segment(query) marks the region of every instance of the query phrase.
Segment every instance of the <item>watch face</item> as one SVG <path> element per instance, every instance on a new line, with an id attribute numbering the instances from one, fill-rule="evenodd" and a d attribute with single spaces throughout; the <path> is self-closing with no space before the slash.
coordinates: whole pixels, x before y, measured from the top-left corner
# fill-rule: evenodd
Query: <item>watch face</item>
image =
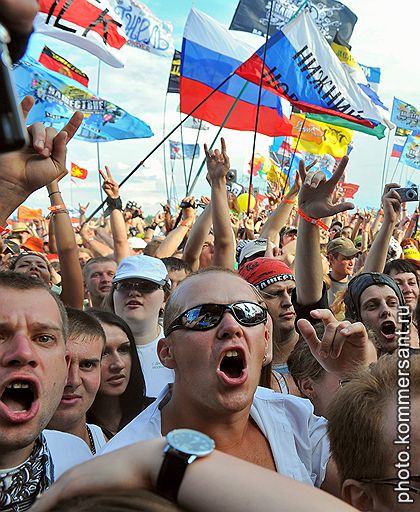
<path id="1" fill-rule="evenodd" d="M 167 440 L 170 446 L 179 451 L 188 454 L 194 455 L 201 457 L 208 455 L 215 449 L 215 443 L 211 438 L 200 432 L 189 429 L 177 429 L 167 433 Z"/>

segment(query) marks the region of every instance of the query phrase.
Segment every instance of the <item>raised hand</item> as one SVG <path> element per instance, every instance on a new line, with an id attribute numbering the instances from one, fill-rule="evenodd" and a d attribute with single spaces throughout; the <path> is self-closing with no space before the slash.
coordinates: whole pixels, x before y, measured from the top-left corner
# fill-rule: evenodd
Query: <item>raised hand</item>
<path id="1" fill-rule="evenodd" d="M 34 191 L 47 185 L 53 181 L 61 179 L 67 172 L 65 166 L 66 146 L 78 129 L 83 119 L 83 114 L 77 111 L 62 130 L 58 134 L 54 128 L 46 128 L 42 123 L 36 123 L 28 128 L 30 139 L 30 144 L 21 150 L 0 155 L 0 168 L 1 172 L 0 187 L 0 201 L 5 193 L 9 194 L 8 200 L 22 202 Z M 28 95 L 21 103 L 24 119 L 26 119 L 34 103 L 34 99 Z"/>
<path id="2" fill-rule="evenodd" d="M 102 187 L 107 196 L 112 199 L 116 199 L 120 197 L 119 190 L 119 186 L 117 182 L 113 178 L 109 168 L 106 164 L 105 166 L 106 174 L 99 168 L 99 172 L 104 181 Z"/>
<path id="3" fill-rule="evenodd" d="M 395 183 L 385 184 L 382 200 L 382 204 L 384 215 L 384 221 L 391 223 L 396 223 L 399 219 L 401 212 L 401 199 L 398 193 L 394 189 L 399 187 L 399 184 Z"/>
<path id="4" fill-rule="evenodd" d="M 339 180 L 343 174 L 349 160 L 345 155 L 330 179 L 326 180 L 325 174 L 321 171 L 311 172 L 308 173 L 303 161 L 299 161 L 299 172 L 302 182 L 302 184 L 298 198 L 299 206 L 303 213 L 314 219 L 318 219 L 333 216 L 340 212 L 344 212 L 355 207 L 351 202 L 334 203 L 334 193 Z"/>
<path id="5" fill-rule="evenodd" d="M 182 207 L 182 220 L 186 221 L 190 223 L 190 227 L 194 223 L 196 214 L 196 209 L 191 206 L 195 204 L 195 200 L 194 196 L 188 196 L 183 199 L 181 203 L 192 205 L 187 207 Z"/>
<path id="6" fill-rule="evenodd" d="M 319 339 L 313 327 L 309 321 L 305 319 L 298 320 L 297 324 L 300 331 L 305 340 L 308 344 L 313 355 L 324 368 L 326 370 L 337 374 L 341 377 L 344 377 L 356 370 L 360 367 L 369 363 L 369 341 L 366 329 L 361 322 L 351 323 L 347 321 L 338 322 L 332 312 L 327 309 L 317 309 L 310 312 L 311 316 L 323 322 L 325 330 L 322 340 Z"/>
<path id="7" fill-rule="evenodd" d="M 225 180 L 227 174 L 230 168 L 230 163 L 229 158 L 226 152 L 226 144 L 224 139 L 222 136 L 221 141 L 221 152 L 217 149 L 213 150 L 209 150 L 207 144 L 204 144 L 204 149 L 206 156 L 206 160 L 208 173 L 207 176 L 211 185 L 214 181 Z"/>

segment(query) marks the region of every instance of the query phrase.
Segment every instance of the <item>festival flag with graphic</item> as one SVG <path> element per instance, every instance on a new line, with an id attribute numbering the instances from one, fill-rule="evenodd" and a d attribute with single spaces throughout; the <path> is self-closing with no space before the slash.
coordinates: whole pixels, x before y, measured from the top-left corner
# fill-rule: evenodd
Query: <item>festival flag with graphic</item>
<path id="1" fill-rule="evenodd" d="M 70 78 L 77 81 L 86 87 L 88 87 L 89 77 L 79 69 L 69 62 L 68 60 L 56 53 L 47 46 L 44 46 L 38 60 L 42 65 L 51 70 L 57 72 Z"/>
<path id="2" fill-rule="evenodd" d="M 335 0 L 273 0 L 274 4 L 272 10 L 269 36 L 273 35 L 287 24 L 304 4 L 308 5 L 311 14 L 322 35 L 329 41 L 333 41 L 337 33 L 342 41 L 348 44 L 358 18 L 350 9 L 340 2 Z M 240 0 L 230 26 L 230 30 L 238 30 L 260 35 L 266 35 L 272 2 L 265 0 Z"/>
<path id="3" fill-rule="evenodd" d="M 408 136 L 399 161 L 404 165 L 420 170 L 420 133 L 416 135 L 414 134 Z"/>
<path id="4" fill-rule="evenodd" d="M 170 22 L 161 20 L 153 13 L 147 5 L 137 0 L 111 0 L 114 11 L 121 19 L 127 40 L 127 45 L 147 51 L 147 52 L 166 57 L 172 56 L 174 50 L 173 39 L 173 27 Z"/>
<path id="5" fill-rule="evenodd" d="M 391 117 L 391 121 L 397 125 L 397 127 L 403 128 L 409 130 L 420 130 L 420 111 L 415 106 L 411 104 L 398 99 L 394 97 L 394 99 Z"/>
<path id="6" fill-rule="evenodd" d="M 325 130 L 321 127 L 319 123 L 306 119 L 304 116 L 296 114 L 291 114 L 290 121 L 293 127 L 292 136 L 301 140 L 302 141 L 306 141 L 315 144 L 321 144 L 323 140 Z"/>
<path id="7" fill-rule="evenodd" d="M 14 74 L 17 90 L 20 98 L 29 95 L 35 97 L 35 106 L 31 109 L 27 121 L 29 125 L 35 122 L 45 122 L 59 131 L 63 128 L 75 111 L 80 111 L 85 115 L 82 124 L 75 136 L 76 139 L 92 142 L 104 142 L 117 140 L 152 137 L 153 133 L 147 124 L 116 105 L 96 95 L 84 86 L 65 76 L 47 69 L 29 56 L 25 56 L 14 69 Z"/>
<path id="8" fill-rule="evenodd" d="M 180 107 L 182 113 L 189 113 L 213 91 L 251 55 L 255 48 L 236 39 L 230 31 L 205 13 L 193 8 L 190 12 L 184 31 L 181 65 L 180 94 Z M 224 124 L 226 128 L 244 131 L 254 131 L 259 97 L 259 84 L 250 83 L 234 74 L 230 79 L 207 99 L 193 114 L 196 118 L 204 120 L 218 126 Z M 258 132 L 270 136 L 291 134 L 291 125 L 283 114 L 280 97 L 271 91 L 263 90 L 260 98 Z"/>
<path id="9" fill-rule="evenodd" d="M 301 151 L 318 155 L 328 154 L 336 158 L 340 159 L 347 154 L 349 145 L 353 137 L 353 131 L 342 127 L 331 125 L 317 121 L 305 120 L 305 116 L 298 114 L 292 114 L 291 118 L 291 122 L 300 127 L 299 132 L 292 134 L 295 138 L 291 144 L 292 148 L 296 148 Z M 320 141 L 307 139 L 305 131 L 308 122 L 308 131 L 316 127 L 318 131 L 322 133 Z M 302 134 L 299 140 L 299 133 Z M 296 119 L 300 122 L 297 123 Z M 303 136 L 305 132 L 305 137 Z"/>
<path id="10" fill-rule="evenodd" d="M 341 183 L 340 184 L 342 189 L 344 193 L 343 197 L 346 199 L 354 199 L 355 194 L 357 193 L 360 187 L 359 185 L 351 183 L 343 182 Z"/>
<path id="11" fill-rule="evenodd" d="M 82 168 L 73 162 L 71 164 L 71 175 L 73 178 L 77 178 L 83 180 L 87 179 L 88 171 L 84 168 Z"/>
<path id="12" fill-rule="evenodd" d="M 180 142 L 171 140 L 169 141 L 170 149 L 170 160 L 184 159 L 188 159 L 199 158 L 200 154 L 200 148 L 198 144 L 183 144 Z"/>
<path id="13" fill-rule="evenodd" d="M 326 40 L 322 37 L 309 13 L 304 9 L 298 16 L 272 37 L 267 44 L 262 84 L 263 88 L 285 98 L 294 106 L 305 112 L 328 116 L 319 120 L 344 127 L 343 122 L 350 122 L 354 124 L 353 129 L 369 129 L 371 134 L 378 136 L 373 129 L 383 123 L 387 124 L 389 128 L 394 128 L 387 118 L 387 112 L 376 104 L 356 82 L 348 75 Z M 265 45 L 264 45 L 236 70 L 237 75 L 255 84 L 260 84 L 263 58 Z M 383 137 L 383 130 L 379 137 Z"/>
<path id="14" fill-rule="evenodd" d="M 34 28 L 35 32 L 56 38 L 85 50 L 91 53 L 113 67 L 124 67 L 125 59 L 121 51 L 127 40 L 122 26 L 122 22 L 111 6 L 109 0 L 39 0 L 39 10 L 34 20 Z"/>

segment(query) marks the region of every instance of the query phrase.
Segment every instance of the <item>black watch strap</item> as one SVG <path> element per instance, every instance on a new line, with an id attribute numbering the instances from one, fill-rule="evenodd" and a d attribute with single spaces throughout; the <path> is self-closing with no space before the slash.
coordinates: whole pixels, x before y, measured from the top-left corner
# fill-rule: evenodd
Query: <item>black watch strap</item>
<path id="1" fill-rule="evenodd" d="M 172 501 L 176 502 L 180 486 L 182 482 L 188 463 L 188 459 L 190 456 L 180 453 L 174 454 L 174 450 L 170 448 L 164 455 L 164 459 L 159 473 L 156 486 L 158 494 L 163 496 Z"/>

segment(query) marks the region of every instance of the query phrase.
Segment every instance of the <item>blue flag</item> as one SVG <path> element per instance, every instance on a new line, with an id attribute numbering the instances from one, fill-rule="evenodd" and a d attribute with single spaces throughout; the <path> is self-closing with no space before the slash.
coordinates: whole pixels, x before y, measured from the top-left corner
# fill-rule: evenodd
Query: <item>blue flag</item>
<path id="1" fill-rule="evenodd" d="M 420 170 L 420 136 L 411 135 L 407 137 L 407 139 L 404 148 L 400 157 L 400 162 L 404 165 L 406 165 L 414 168 Z"/>
<path id="2" fill-rule="evenodd" d="M 74 138 L 90 142 L 105 142 L 117 140 L 152 137 L 154 135 L 149 126 L 145 123 L 116 105 L 102 98 L 98 97 L 91 91 L 79 83 L 65 76 L 47 69 L 31 57 L 27 56 L 14 68 L 14 74 L 19 95 L 22 99 L 26 94 L 35 97 L 35 104 L 29 114 L 27 122 L 31 124 L 35 122 L 44 122 L 58 130 L 63 128 L 75 111 L 80 110 L 84 115 L 84 120 Z"/>
<path id="3" fill-rule="evenodd" d="M 180 142 L 169 140 L 170 148 L 170 160 L 183 159 L 189 159 L 198 158 L 200 154 L 200 148 L 198 144 L 183 144 Z"/>
<path id="4" fill-rule="evenodd" d="M 420 130 L 420 111 L 414 106 L 408 103 L 398 99 L 394 98 L 393 106 L 392 110 L 391 121 L 397 125 L 398 127 L 410 130 Z"/>

